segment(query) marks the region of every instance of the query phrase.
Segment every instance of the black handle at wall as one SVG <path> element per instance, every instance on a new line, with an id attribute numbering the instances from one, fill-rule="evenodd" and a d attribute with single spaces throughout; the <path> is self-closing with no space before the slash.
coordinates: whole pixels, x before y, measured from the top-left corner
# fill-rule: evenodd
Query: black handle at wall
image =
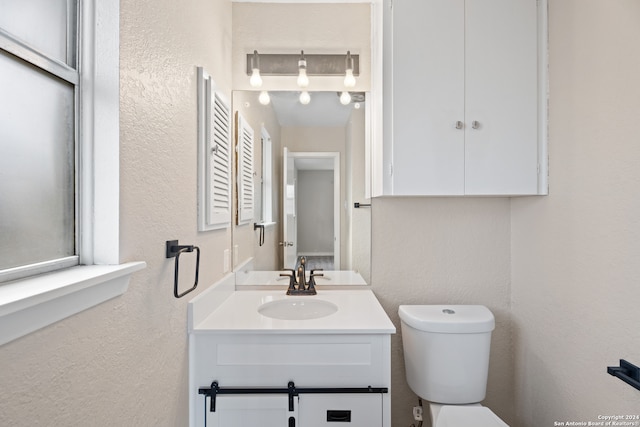
<path id="1" fill-rule="evenodd" d="M 640 368 L 637 366 L 623 359 L 620 359 L 620 366 L 616 367 L 608 367 L 607 372 L 611 375 L 616 377 L 635 388 L 640 390 Z"/>

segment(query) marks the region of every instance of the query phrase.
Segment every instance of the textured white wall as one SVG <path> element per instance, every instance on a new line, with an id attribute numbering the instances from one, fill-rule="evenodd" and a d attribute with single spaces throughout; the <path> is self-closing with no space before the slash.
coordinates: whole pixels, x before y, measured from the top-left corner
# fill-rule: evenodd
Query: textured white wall
<path id="1" fill-rule="evenodd" d="M 400 304 L 483 304 L 490 308 L 496 318 L 496 329 L 493 333 L 487 398 L 484 403 L 512 426 L 514 404 L 512 382 L 513 370 L 511 340 L 510 299 L 510 205 L 509 198 L 373 198 L 372 217 L 372 288 L 399 331 L 392 338 L 392 426 L 409 426 L 413 421 L 411 407 L 416 405 L 418 400 L 408 387 L 405 377 L 399 317 L 396 313 Z"/>
<path id="2" fill-rule="evenodd" d="M 640 392 L 607 374 L 606 367 L 616 365 L 621 357 L 640 365 L 640 285 L 640 151 L 638 123 L 640 116 L 640 2 L 632 0 L 602 1 L 596 0 L 550 1 L 550 193 L 548 197 L 514 199 L 512 206 L 512 288 L 518 425 L 528 427 L 551 426 L 556 421 L 597 421 L 598 415 L 640 414 Z"/>
<path id="3" fill-rule="evenodd" d="M 0 393 L 0 426 L 184 426 L 188 419 L 187 397 L 188 363 L 187 336 L 187 300 L 223 276 L 222 253 L 230 244 L 230 233 L 223 231 L 198 233 L 196 220 L 197 142 L 196 65 L 203 65 L 229 98 L 231 89 L 231 1 L 192 0 L 188 2 L 121 0 L 121 129 L 121 261 L 144 260 L 148 267 L 133 276 L 128 292 L 122 296 L 0 347 L 1 384 Z M 179 239 L 181 243 L 198 245 L 202 251 L 200 285 L 196 292 L 178 301 L 173 296 L 173 260 L 165 260 L 165 240 Z M 185 255 L 182 271 L 190 273 L 189 260 Z M 185 286 L 191 278 L 184 274 Z"/>

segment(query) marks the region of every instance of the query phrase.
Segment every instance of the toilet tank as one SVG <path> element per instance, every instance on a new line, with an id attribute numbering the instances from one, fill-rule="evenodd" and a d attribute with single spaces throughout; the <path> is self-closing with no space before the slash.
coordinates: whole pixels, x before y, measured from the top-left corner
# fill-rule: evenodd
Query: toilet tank
<path id="1" fill-rule="evenodd" d="M 445 404 L 465 404 L 481 402 L 485 397 L 489 362 L 491 334 L 495 326 L 494 316 L 487 307 L 479 305 L 400 305 L 399 310 L 407 381 L 413 392 L 427 401 Z"/>

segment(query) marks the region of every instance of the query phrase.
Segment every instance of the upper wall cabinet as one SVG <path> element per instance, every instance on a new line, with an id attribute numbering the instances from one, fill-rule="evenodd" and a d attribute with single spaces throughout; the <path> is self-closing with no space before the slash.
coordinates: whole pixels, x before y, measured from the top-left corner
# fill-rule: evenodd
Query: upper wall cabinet
<path id="1" fill-rule="evenodd" d="M 384 115 L 385 137 L 380 163 L 374 167 L 383 183 L 383 195 L 524 195 L 547 194 L 546 127 L 546 2 L 541 0 L 394 0 L 385 8 L 384 55 L 386 64 L 384 80 L 385 111 Z"/>

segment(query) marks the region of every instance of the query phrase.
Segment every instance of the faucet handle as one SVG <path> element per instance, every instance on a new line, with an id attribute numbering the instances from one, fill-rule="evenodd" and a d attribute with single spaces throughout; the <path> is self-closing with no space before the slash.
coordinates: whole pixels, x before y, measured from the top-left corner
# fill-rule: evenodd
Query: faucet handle
<path id="1" fill-rule="evenodd" d="M 289 272 L 287 273 L 280 273 L 280 276 L 285 277 L 289 277 L 289 285 L 287 290 L 287 294 L 289 294 L 291 290 L 295 290 L 295 285 L 297 284 L 295 276 L 295 271 L 292 269 L 288 269 L 284 270 Z"/>
<path id="2" fill-rule="evenodd" d="M 322 277 L 325 275 L 322 273 L 317 273 L 317 271 L 324 271 L 322 270 L 324 269 L 321 268 L 317 269 L 312 269 L 310 272 L 309 289 L 313 290 L 315 293 L 315 285 L 316 287 L 315 277 Z"/>
<path id="3" fill-rule="evenodd" d="M 315 273 L 316 270 L 311 270 L 308 289 L 311 294 L 313 295 L 317 294 L 316 287 L 315 277 L 320 277 L 324 276 L 323 274 L 319 273 Z"/>

